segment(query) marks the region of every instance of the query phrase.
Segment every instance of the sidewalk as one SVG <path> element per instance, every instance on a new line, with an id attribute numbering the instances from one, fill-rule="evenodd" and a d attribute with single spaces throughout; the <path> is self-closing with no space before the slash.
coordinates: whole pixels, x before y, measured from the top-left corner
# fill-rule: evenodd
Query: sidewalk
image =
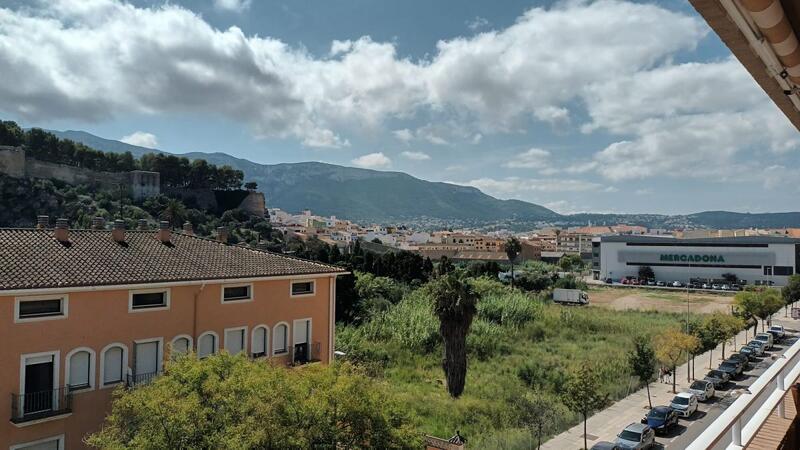
<path id="1" fill-rule="evenodd" d="M 632 422 L 638 423 L 646 414 L 649 409 L 647 391 L 644 387 L 591 416 L 587 422 L 587 443 L 589 447 L 599 441 L 613 441 L 617 434 Z M 583 448 L 583 423 L 581 422 L 568 430 L 554 437 L 542 445 L 542 449 L 574 450 Z M 672 383 L 668 385 L 657 380 L 650 384 L 650 392 L 653 406 L 662 405 L 668 405 L 674 395 L 672 391 Z M 709 358 L 709 352 L 695 357 L 695 376 L 701 380 L 708 370 Z M 687 389 L 691 382 L 687 382 L 687 364 L 683 364 L 676 369 L 676 391 L 680 392 Z M 745 331 L 736 335 L 736 345 L 726 344 L 725 353 L 727 357 L 745 343 Z M 784 321 L 782 310 L 773 317 L 773 323 L 796 326 L 796 322 L 789 319 Z M 713 358 L 715 367 L 722 360 L 721 345 L 713 351 Z M 752 339 L 753 334 L 752 330 L 748 330 L 748 336 Z"/>

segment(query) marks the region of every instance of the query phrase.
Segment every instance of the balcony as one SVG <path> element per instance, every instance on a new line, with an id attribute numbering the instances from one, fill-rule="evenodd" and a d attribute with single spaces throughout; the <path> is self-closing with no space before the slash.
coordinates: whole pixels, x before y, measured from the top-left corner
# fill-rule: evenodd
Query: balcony
<path id="1" fill-rule="evenodd" d="M 127 375 L 126 380 L 126 387 L 130 389 L 136 387 L 146 385 L 151 383 L 155 378 L 161 374 L 160 370 L 155 372 L 150 372 L 146 373 L 134 374 Z"/>
<path id="2" fill-rule="evenodd" d="M 15 424 L 22 424 L 72 413 L 72 395 L 68 387 L 63 387 L 55 389 L 24 394 L 11 394 L 11 422 Z"/>
<path id="3" fill-rule="evenodd" d="M 296 344 L 293 349 L 292 356 L 292 365 L 303 365 L 320 361 L 320 350 L 321 346 L 320 342 L 314 342 L 310 344 L 306 343 Z"/>

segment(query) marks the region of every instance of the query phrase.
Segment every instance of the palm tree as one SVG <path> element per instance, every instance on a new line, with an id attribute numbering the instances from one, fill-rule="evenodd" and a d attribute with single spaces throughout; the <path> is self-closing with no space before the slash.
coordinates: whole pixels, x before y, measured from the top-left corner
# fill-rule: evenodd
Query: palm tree
<path id="1" fill-rule="evenodd" d="M 440 323 L 439 330 L 444 343 L 443 368 L 446 378 L 448 391 L 452 397 L 458 398 L 464 390 L 467 367 L 466 338 L 470 328 L 473 318 L 477 311 L 478 296 L 467 282 L 459 279 L 455 274 L 451 273 L 442 276 L 429 283 L 427 287 L 428 293 L 432 299 L 434 312 L 438 316 Z"/>
<path id="2" fill-rule="evenodd" d="M 506 241 L 505 246 L 505 251 L 511 265 L 511 286 L 513 290 L 514 284 L 514 262 L 518 255 L 521 251 L 521 244 L 519 240 L 515 237 L 511 237 Z"/>
<path id="3" fill-rule="evenodd" d="M 173 198 L 168 198 L 162 211 L 161 218 L 170 222 L 171 226 L 176 227 L 183 223 L 186 215 L 186 209 L 182 202 Z"/>

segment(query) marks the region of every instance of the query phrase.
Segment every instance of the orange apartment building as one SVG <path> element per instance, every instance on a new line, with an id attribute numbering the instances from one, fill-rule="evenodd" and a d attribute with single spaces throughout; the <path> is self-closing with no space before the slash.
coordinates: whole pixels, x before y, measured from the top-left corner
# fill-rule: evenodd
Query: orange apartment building
<path id="1" fill-rule="evenodd" d="M 226 231 L 218 230 L 218 240 L 195 237 L 190 230 L 173 234 L 164 221 L 159 230 L 125 230 L 122 221 L 115 222 L 113 230 L 68 230 L 66 221 L 58 220 L 55 229 L 0 229 L 0 391 L 6 400 L 0 414 L 0 450 L 81 449 L 83 436 L 98 429 L 110 407 L 111 395 L 115 388 L 145 383 L 159 374 L 171 352 L 194 351 L 201 357 L 224 350 L 280 364 L 302 363 L 313 361 L 329 362 L 333 356 L 335 281 L 343 271 L 337 267 L 228 244 Z"/>

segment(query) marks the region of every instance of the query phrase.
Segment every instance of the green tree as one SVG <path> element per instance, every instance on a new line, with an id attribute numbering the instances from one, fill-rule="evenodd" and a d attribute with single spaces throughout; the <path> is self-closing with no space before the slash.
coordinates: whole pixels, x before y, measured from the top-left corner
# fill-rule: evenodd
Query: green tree
<path id="1" fill-rule="evenodd" d="M 584 264 L 582 258 L 577 254 L 568 254 L 563 256 L 559 259 L 558 266 L 564 271 L 572 271 L 577 269 L 580 270 L 582 269 Z"/>
<path id="2" fill-rule="evenodd" d="M 634 341 L 634 349 L 628 354 L 628 364 L 632 373 L 638 377 L 640 381 L 646 385 L 649 406 L 652 410 L 652 403 L 650 393 L 649 385 L 654 379 L 656 364 L 656 356 L 651 344 L 647 338 L 643 336 L 637 336 Z"/>
<path id="3" fill-rule="evenodd" d="M 505 243 L 504 248 L 509 261 L 511 266 L 511 287 L 514 288 L 514 263 L 519 254 L 522 250 L 521 243 L 516 237 L 510 237 Z"/>
<path id="4" fill-rule="evenodd" d="M 676 329 L 669 329 L 654 337 L 654 345 L 657 358 L 664 364 L 671 368 L 673 374 L 672 378 L 673 384 L 673 393 L 676 393 L 676 369 L 678 364 L 686 359 L 687 355 L 694 351 L 699 347 L 699 340 L 695 337 L 682 332 Z"/>
<path id="5" fill-rule="evenodd" d="M 564 402 L 570 410 L 581 415 L 583 420 L 584 438 L 584 448 L 588 448 L 586 435 L 588 415 L 606 405 L 608 401 L 608 396 L 601 393 L 599 378 L 595 371 L 589 367 L 583 364 L 577 371 L 566 383 L 564 395 Z"/>
<path id="6" fill-rule="evenodd" d="M 541 448 L 541 442 L 543 437 L 556 431 L 559 419 L 562 415 L 560 410 L 564 409 L 562 404 L 558 400 L 539 391 L 534 391 L 521 396 L 515 399 L 517 413 L 519 420 L 519 424 L 528 430 L 531 435 L 532 440 L 537 442 L 537 449 Z"/>
<path id="7" fill-rule="evenodd" d="M 713 368 L 713 351 L 716 347 L 718 345 L 725 342 L 727 336 L 724 322 L 723 315 L 719 313 L 715 313 L 705 317 L 700 328 L 700 340 L 701 348 L 709 351 L 709 368 Z"/>
<path id="8" fill-rule="evenodd" d="M 258 186 L 257 182 L 251 181 L 244 184 L 244 187 L 246 190 L 253 191 L 257 190 Z"/>
<path id="9" fill-rule="evenodd" d="M 784 303 L 787 305 L 790 305 L 800 300 L 800 274 L 795 274 L 790 277 L 786 286 L 781 291 Z"/>
<path id="10" fill-rule="evenodd" d="M 461 395 L 464 389 L 467 369 L 467 358 L 466 339 L 475 314 L 477 310 L 478 295 L 474 291 L 470 284 L 460 279 L 454 274 L 450 273 L 435 279 L 426 285 L 427 293 L 433 301 L 433 311 L 439 319 L 439 331 L 444 344 L 443 367 L 447 381 L 447 389 L 452 397 L 457 398 Z"/>
<path id="11" fill-rule="evenodd" d="M 179 200 L 172 198 L 168 198 L 165 203 L 160 215 L 161 219 L 168 221 L 172 227 L 179 227 L 185 220 L 187 211 L 185 205 Z"/>
<path id="12" fill-rule="evenodd" d="M 86 438 L 86 443 L 93 447 L 107 449 L 203 449 L 238 448 L 393 448 L 418 448 L 421 443 L 418 434 L 383 385 L 364 375 L 352 366 L 344 364 L 327 367 L 317 366 L 295 371 L 224 353 L 199 360 L 191 354 L 168 363 L 164 374 L 148 385 L 129 390 L 120 389 L 115 392 L 112 410 L 101 430 Z"/>
<path id="13" fill-rule="evenodd" d="M 652 267 L 648 266 L 640 266 L 638 271 L 638 275 L 640 279 L 651 280 L 655 279 L 655 275 L 653 270 Z"/>
<path id="14" fill-rule="evenodd" d="M 785 304 L 779 290 L 768 288 L 759 288 L 761 289 L 748 290 L 737 293 L 734 299 L 735 306 L 743 311 L 744 315 L 752 317 L 761 320 L 762 332 L 764 328 L 764 324 L 771 315 L 779 311 Z M 758 324 L 756 321 L 756 329 Z"/>

